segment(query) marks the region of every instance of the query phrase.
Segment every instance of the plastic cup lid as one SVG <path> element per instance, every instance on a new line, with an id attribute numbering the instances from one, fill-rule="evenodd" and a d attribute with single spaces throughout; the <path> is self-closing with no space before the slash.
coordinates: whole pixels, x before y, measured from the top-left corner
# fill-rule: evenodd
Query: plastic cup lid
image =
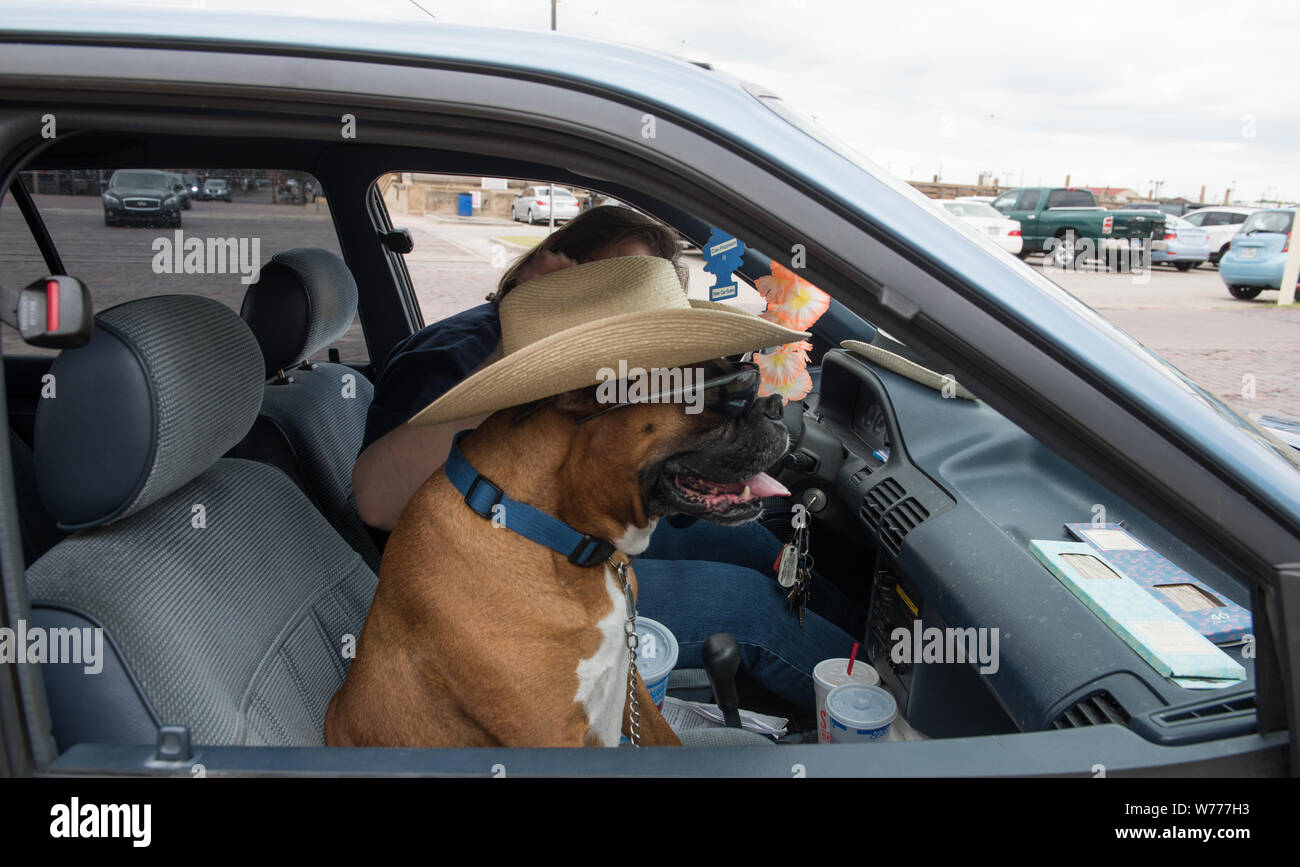
<path id="1" fill-rule="evenodd" d="M 878 672 L 864 657 L 856 660 L 852 676 L 847 673 L 848 658 L 831 658 L 819 662 L 814 669 L 814 679 L 823 684 L 823 688 L 832 688 L 838 685 L 849 683 L 862 683 L 868 685 L 878 684 L 880 679 Z"/>
<path id="2" fill-rule="evenodd" d="M 662 624 L 650 618 L 638 616 L 636 620 L 636 629 L 638 640 L 636 666 L 644 681 L 651 683 L 669 674 L 677 662 L 678 654 L 678 644 L 672 632 Z"/>
<path id="3" fill-rule="evenodd" d="M 893 696 L 886 690 L 877 686 L 850 683 L 833 688 L 827 696 L 826 707 L 832 718 L 847 728 L 869 730 L 879 729 L 891 723 L 897 717 L 897 704 Z"/>

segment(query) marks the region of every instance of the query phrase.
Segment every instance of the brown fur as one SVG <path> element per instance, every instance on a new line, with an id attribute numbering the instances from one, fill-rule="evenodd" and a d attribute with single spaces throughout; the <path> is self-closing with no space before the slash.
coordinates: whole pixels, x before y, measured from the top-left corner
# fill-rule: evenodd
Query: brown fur
<path id="1" fill-rule="evenodd" d="M 326 714 L 326 740 L 330 745 L 479 746 L 587 746 L 589 724 L 583 705 L 576 700 L 578 661 L 593 656 L 602 641 L 596 624 L 612 611 L 604 566 L 583 567 L 472 512 L 440 469 L 413 495 L 390 538 L 381 565 L 379 585 L 347 679 Z M 626 408 L 578 426 L 574 421 L 588 399 L 579 392 L 561 396 L 515 425 L 511 409 L 494 414 L 461 443 L 470 464 L 514 498 L 553 515 L 579 531 L 609 540 L 620 538 L 629 526 L 647 526 L 639 472 L 685 447 L 706 422 L 703 416 L 683 414 L 681 405 L 647 404 Z M 678 739 L 653 704 L 638 673 L 637 682 L 642 745 L 678 745 Z"/>

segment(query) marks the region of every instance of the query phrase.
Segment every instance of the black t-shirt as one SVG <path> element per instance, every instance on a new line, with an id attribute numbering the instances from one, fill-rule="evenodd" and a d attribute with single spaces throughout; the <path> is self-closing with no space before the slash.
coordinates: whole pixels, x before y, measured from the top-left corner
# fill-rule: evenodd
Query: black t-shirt
<path id="1" fill-rule="evenodd" d="M 379 438 L 404 423 L 480 366 L 499 344 L 501 335 L 497 305 L 485 303 L 427 326 L 393 347 L 375 383 L 374 396 L 368 412 L 362 451 Z"/>

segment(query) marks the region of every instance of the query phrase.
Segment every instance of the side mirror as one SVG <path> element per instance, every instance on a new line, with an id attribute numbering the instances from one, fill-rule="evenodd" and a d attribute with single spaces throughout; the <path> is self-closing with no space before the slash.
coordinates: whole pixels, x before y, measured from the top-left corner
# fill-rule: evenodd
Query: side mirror
<path id="1" fill-rule="evenodd" d="M 407 228 L 395 228 L 390 231 L 378 233 L 379 241 L 392 252 L 403 255 L 408 254 L 412 251 L 414 246 L 412 236 Z"/>

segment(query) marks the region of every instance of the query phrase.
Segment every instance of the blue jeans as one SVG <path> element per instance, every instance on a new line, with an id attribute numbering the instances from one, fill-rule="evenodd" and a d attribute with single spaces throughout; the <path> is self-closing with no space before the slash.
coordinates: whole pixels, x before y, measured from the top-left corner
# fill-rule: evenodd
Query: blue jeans
<path id="1" fill-rule="evenodd" d="M 855 638 L 810 609 L 800 627 L 797 617 L 786 609 L 785 592 L 774 580 L 772 566 L 781 544 L 769 531 L 755 523 L 730 528 L 701 521 L 679 530 L 661 521 L 646 552 L 634 562 L 639 585 L 638 612 L 662 623 L 672 631 L 679 644 L 678 668 L 703 668 L 701 649 L 706 637 L 716 632 L 729 632 L 736 638 L 741 650 L 742 670 L 774 695 L 808 709 L 813 702 L 812 667 L 825 658 L 848 656 Z"/>

